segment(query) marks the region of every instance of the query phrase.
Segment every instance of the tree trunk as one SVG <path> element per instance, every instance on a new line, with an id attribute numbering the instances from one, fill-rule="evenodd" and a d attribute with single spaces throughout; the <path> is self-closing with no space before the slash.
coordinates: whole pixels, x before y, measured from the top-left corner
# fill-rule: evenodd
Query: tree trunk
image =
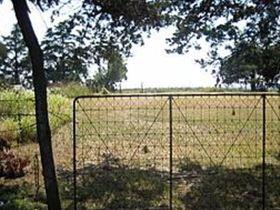
<path id="1" fill-rule="evenodd" d="M 251 87 L 251 91 L 256 91 L 256 82 L 255 81 L 251 81 L 250 85 Z"/>
<path id="2" fill-rule="evenodd" d="M 250 80 L 251 91 L 256 91 L 256 72 L 254 69 L 251 73 L 251 82 Z"/>
<path id="3" fill-rule="evenodd" d="M 18 49 L 16 45 L 15 50 L 16 48 L 15 53 L 15 62 L 14 77 L 14 81 L 15 85 L 21 84 L 20 83 L 19 68 L 18 59 L 18 53 L 17 51 Z"/>
<path id="4" fill-rule="evenodd" d="M 56 176 L 51 142 L 51 133 L 49 124 L 48 113 L 47 100 L 46 81 L 43 64 L 43 54 L 36 36 L 31 23 L 28 12 L 28 8 L 26 0 L 10 0 L 12 1 L 16 16 L 29 52 L 31 58 L 33 74 L 33 80 L 35 96 L 36 118 L 37 136 L 39 144 L 40 149 L 42 166 L 48 207 L 49 210 L 60 210 L 61 206 L 60 202 Z"/>

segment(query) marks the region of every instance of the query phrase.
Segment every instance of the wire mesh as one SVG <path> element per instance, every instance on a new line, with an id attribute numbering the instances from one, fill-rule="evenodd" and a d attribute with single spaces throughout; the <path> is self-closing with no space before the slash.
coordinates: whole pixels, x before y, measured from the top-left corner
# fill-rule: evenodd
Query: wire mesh
<path id="1" fill-rule="evenodd" d="M 173 151 L 174 155 L 174 167 L 173 171 L 178 173 L 179 177 L 183 176 L 178 182 L 179 189 L 174 189 L 177 193 L 178 205 L 174 204 L 174 209 L 249 209 L 259 206 L 262 199 L 262 185 L 261 181 L 250 183 L 247 181 L 252 177 L 246 174 L 255 174 L 254 167 L 262 164 L 262 103 L 260 96 L 238 96 L 230 95 L 220 96 L 203 96 L 177 97 L 173 99 L 174 107 L 173 113 L 174 129 Z M 248 193 L 247 184 L 252 188 L 250 193 L 257 193 L 252 198 L 255 202 L 244 202 L 244 199 L 240 199 L 244 193 Z M 246 201 L 250 201 L 249 197 Z"/>
<path id="2" fill-rule="evenodd" d="M 34 100 L 26 98 L 28 99 L 3 100 L 0 100 L 0 138 L 1 138 L 10 142 L 17 141 L 15 142 L 20 143 L 25 142 L 25 138 L 32 138 L 32 136 L 28 136 L 30 130 L 35 130 L 35 115 L 34 110 L 30 110 L 30 107 L 34 107 Z"/>
<path id="3" fill-rule="evenodd" d="M 280 95 L 268 94 L 163 94 L 159 95 L 115 95 L 79 97 L 74 101 L 74 204 L 77 209 L 218 209 L 272 209 L 280 205 L 277 179 L 279 173 L 280 105 Z"/>
<path id="4" fill-rule="evenodd" d="M 169 125 L 168 116 L 168 101 L 166 97 L 128 97 L 119 98 L 114 97 L 80 99 L 76 101 L 76 155 L 77 185 L 78 201 L 82 199 L 87 199 L 87 202 L 78 202 L 78 209 L 83 205 L 88 209 L 137 209 L 169 208 L 168 198 L 169 194 L 167 189 L 169 177 L 169 146 L 168 129 Z M 88 197 L 81 197 L 83 191 L 90 191 Z"/>
<path id="5" fill-rule="evenodd" d="M 6 189 L 16 189 L 14 190 L 8 190 L 5 202 L 11 196 L 15 199 L 19 198 L 17 193 L 24 191 L 23 198 L 31 202 L 44 202 L 45 196 L 44 180 L 42 173 L 41 159 L 37 140 L 36 125 L 35 103 L 34 99 L 21 96 L 20 98 L 0 99 L 0 154 L 0 173 L 1 179 L 0 185 L 2 186 L 1 191 L 2 195 L 6 193 Z M 63 205 L 67 207 L 72 198 L 73 191 L 72 184 L 72 133 L 71 104 L 67 107 L 59 101 L 55 101 L 49 107 L 49 115 L 52 137 L 53 152 L 56 164 L 57 174 L 61 195 Z M 20 159 L 26 161 L 27 165 L 22 172 Z M 15 174 L 7 179 L 2 178 L 8 176 L 6 171 Z M 10 154 L 11 159 L 1 159 L 8 156 L 4 154 Z"/>
<path id="6" fill-rule="evenodd" d="M 280 207 L 280 188 L 279 184 L 280 176 L 280 96 L 266 96 L 266 136 L 265 140 L 266 152 L 266 170 L 264 174 L 264 178 L 266 185 L 266 192 L 265 196 L 266 202 L 266 209 L 276 209 Z"/>

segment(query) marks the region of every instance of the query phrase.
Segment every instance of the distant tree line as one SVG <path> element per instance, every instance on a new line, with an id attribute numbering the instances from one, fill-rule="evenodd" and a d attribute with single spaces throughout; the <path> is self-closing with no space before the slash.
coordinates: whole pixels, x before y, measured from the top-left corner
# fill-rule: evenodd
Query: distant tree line
<path id="1" fill-rule="evenodd" d="M 72 29 L 68 21 L 64 21 L 52 28 L 48 29 L 44 38 L 41 44 L 44 51 L 45 67 L 45 71 L 46 77 L 49 83 L 60 83 L 77 82 L 79 83 L 87 81 L 87 84 L 97 90 L 101 90 L 103 87 L 111 91 L 116 90 L 116 85 L 126 79 L 127 68 L 123 57 L 119 52 L 114 49 L 108 49 L 100 54 L 96 55 L 92 48 L 91 43 L 87 43 L 81 38 L 83 35 L 81 31 L 77 31 L 71 32 Z M 27 88 L 31 88 L 32 86 L 31 61 L 19 27 L 16 23 L 12 29 L 10 35 L 1 37 L 1 46 L 2 52 L 0 58 L 0 81 L 8 85 L 15 85 L 19 84 Z M 95 60 L 98 60 L 97 72 L 93 75 L 93 79 L 88 79 L 90 69 Z"/>

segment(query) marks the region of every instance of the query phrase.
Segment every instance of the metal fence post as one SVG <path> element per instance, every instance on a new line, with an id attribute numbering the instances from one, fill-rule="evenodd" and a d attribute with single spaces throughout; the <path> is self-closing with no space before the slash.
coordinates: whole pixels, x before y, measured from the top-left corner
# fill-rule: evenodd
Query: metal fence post
<path id="1" fill-rule="evenodd" d="M 73 134 L 73 200 L 74 210 L 77 210 L 77 205 L 76 196 L 77 192 L 76 176 L 76 104 L 77 98 L 75 98 L 73 102 Z"/>
<path id="2" fill-rule="evenodd" d="M 265 210 L 266 208 L 266 96 L 264 93 L 262 96 L 262 206 L 263 204 L 262 209 Z"/>
<path id="3" fill-rule="evenodd" d="M 169 133 L 170 155 L 169 153 L 170 157 L 170 191 L 169 202 L 170 210 L 172 210 L 173 190 L 173 176 L 172 178 L 173 172 L 173 115 L 172 110 L 173 112 L 172 104 L 173 98 L 170 94 L 169 99 Z"/>

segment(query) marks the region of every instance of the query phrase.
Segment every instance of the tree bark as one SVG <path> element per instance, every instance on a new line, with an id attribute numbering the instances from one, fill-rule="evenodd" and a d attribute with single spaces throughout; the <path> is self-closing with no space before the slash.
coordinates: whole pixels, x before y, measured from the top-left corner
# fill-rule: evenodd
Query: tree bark
<path id="1" fill-rule="evenodd" d="M 20 83 L 19 69 L 18 54 L 18 48 L 19 47 L 15 46 L 15 62 L 14 77 L 14 81 L 15 85 L 21 84 Z"/>
<path id="2" fill-rule="evenodd" d="M 39 143 L 41 158 L 45 187 L 47 198 L 48 210 L 61 210 L 61 206 L 57 184 L 51 141 L 51 133 L 49 124 L 48 113 L 47 100 L 46 81 L 44 69 L 43 64 L 43 54 L 36 36 L 31 23 L 28 12 L 28 8 L 26 0 L 10 0 L 12 1 L 18 23 L 22 32 L 24 39 L 29 50 L 29 53 L 31 58 L 33 74 L 33 80 L 35 96 L 36 118 L 37 137 Z"/>

